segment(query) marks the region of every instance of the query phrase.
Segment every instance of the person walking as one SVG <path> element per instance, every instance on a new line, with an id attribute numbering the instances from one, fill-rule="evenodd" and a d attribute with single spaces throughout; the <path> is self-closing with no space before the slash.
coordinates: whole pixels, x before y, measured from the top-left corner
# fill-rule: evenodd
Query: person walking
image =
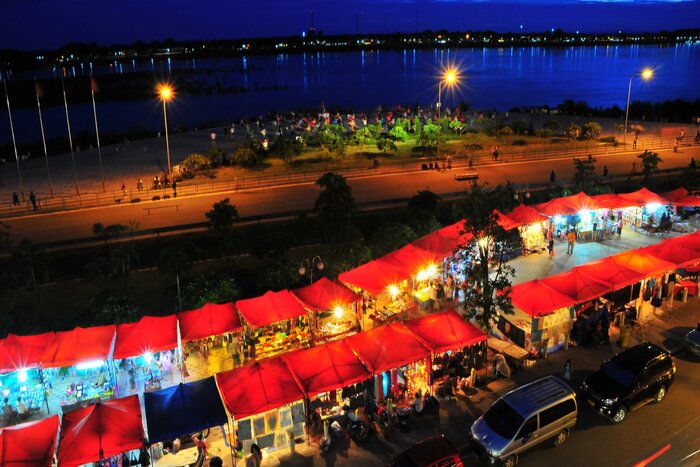
<path id="1" fill-rule="evenodd" d="M 689 168 L 694 169 L 698 168 L 697 167 L 697 164 L 695 159 L 693 158 L 695 157 L 691 157 L 689 164 Z"/>
<path id="2" fill-rule="evenodd" d="M 260 467 L 262 460 L 262 453 L 260 447 L 256 444 L 252 444 L 250 448 L 250 454 L 245 459 L 245 467 Z"/>
<path id="3" fill-rule="evenodd" d="M 177 185 L 176 180 L 173 180 L 172 184 L 173 196 L 173 197 L 177 197 Z"/>
<path id="4" fill-rule="evenodd" d="M 563 379 L 569 382 L 571 381 L 573 370 L 572 364 L 570 359 L 567 359 L 564 366 L 563 377 Z"/>
<path id="5" fill-rule="evenodd" d="M 608 169 L 607 165 L 603 167 L 603 177 L 607 177 L 608 175 Z"/>
<path id="6" fill-rule="evenodd" d="M 124 196 L 125 194 L 126 196 L 126 186 L 124 182 L 122 182 L 121 186 L 121 190 Z"/>
<path id="7" fill-rule="evenodd" d="M 571 229 L 568 234 L 567 238 L 568 243 L 567 254 L 573 255 L 574 246 L 576 241 L 576 233 L 575 229 Z"/>
<path id="8" fill-rule="evenodd" d="M 14 206 L 18 206 L 20 205 L 20 201 L 19 196 L 17 192 L 13 192 L 12 198 L 12 202 Z"/>
<path id="9" fill-rule="evenodd" d="M 37 199 L 35 194 L 32 189 L 30 192 L 29 198 L 34 210 L 38 210 L 37 201 Z"/>
<path id="10" fill-rule="evenodd" d="M 633 149 L 636 149 L 637 147 L 638 139 L 638 135 L 635 135 L 635 137 L 633 141 Z"/>
<path id="11" fill-rule="evenodd" d="M 137 181 L 136 186 L 137 184 L 137 189 L 139 192 L 143 190 L 143 183 L 142 179 L 138 178 Z"/>
<path id="12" fill-rule="evenodd" d="M 677 137 L 674 142 L 673 149 L 673 150 L 676 154 L 678 152 L 679 144 L 679 140 Z"/>
<path id="13" fill-rule="evenodd" d="M 549 254 L 549 259 L 552 261 L 555 255 L 554 248 L 554 242 L 553 238 L 550 237 L 549 241 L 548 242 L 548 247 L 547 247 Z"/>
<path id="14" fill-rule="evenodd" d="M 556 180 L 556 176 L 554 170 L 551 170 L 549 178 L 550 182 L 551 183 L 555 183 Z"/>

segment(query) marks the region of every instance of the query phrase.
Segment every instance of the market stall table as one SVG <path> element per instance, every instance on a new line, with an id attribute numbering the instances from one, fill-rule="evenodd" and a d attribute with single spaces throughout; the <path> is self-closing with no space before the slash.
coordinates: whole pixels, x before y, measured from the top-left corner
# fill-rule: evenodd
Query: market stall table
<path id="1" fill-rule="evenodd" d="M 182 449 L 176 453 L 169 453 L 154 461 L 154 465 L 157 467 L 188 467 L 195 464 L 198 458 L 198 448 L 194 447 Z"/>
<path id="2" fill-rule="evenodd" d="M 680 280 L 676 282 L 676 286 L 675 293 L 677 294 L 684 289 L 688 289 L 688 295 L 695 296 L 697 295 L 698 286 L 697 282 L 694 282 L 690 280 Z"/>
<path id="3" fill-rule="evenodd" d="M 488 347 L 499 353 L 503 354 L 514 362 L 521 368 L 529 355 L 529 352 L 518 346 L 494 337 L 489 337 L 487 341 Z"/>

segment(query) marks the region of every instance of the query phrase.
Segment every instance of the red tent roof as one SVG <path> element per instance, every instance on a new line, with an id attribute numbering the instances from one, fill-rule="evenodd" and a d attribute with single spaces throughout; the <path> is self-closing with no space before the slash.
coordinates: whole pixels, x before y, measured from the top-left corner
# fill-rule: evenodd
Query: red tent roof
<path id="1" fill-rule="evenodd" d="M 539 222 L 548 221 L 547 217 L 542 215 L 533 207 L 521 204 L 505 215 L 514 222 L 518 223 L 521 226 L 523 226 Z"/>
<path id="2" fill-rule="evenodd" d="M 321 279 L 306 287 L 293 290 L 291 292 L 308 310 L 320 312 L 330 310 L 338 306 L 347 306 L 362 299 L 361 297 L 353 292 L 345 286 L 323 276 Z"/>
<path id="3" fill-rule="evenodd" d="M 44 352 L 42 358 L 42 367 L 46 368 L 57 367 L 68 367 L 81 362 L 92 360 L 105 360 L 109 357 L 116 329 L 115 324 L 96 327 L 85 328 L 77 327 L 72 330 L 57 333 Z"/>
<path id="4" fill-rule="evenodd" d="M 58 467 L 68 467 L 82 465 L 139 448 L 143 445 L 144 436 L 141 411 L 138 395 L 134 395 L 123 398 L 102 402 L 64 414 L 62 419 L 60 439 L 58 453 Z"/>
<path id="5" fill-rule="evenodd" d="M 435 266 L 441 263 L 444 257 L 440 256 L 428 251 L 420 249 L 410 243 L 380 258 L 381 261 L 389 264 L 393 267 L 404 272 L 408 276 L 414 276 L 420 271 L 431 265 Z"/>
<path id="6" fill-rule="evenodd" d="M 345 387 L 367 379 L 371 376 L 361 361 L 344 341 L 337 341 L 324 345 L 286 354 L 282 357 L 308 397 L 312 397 L 317 394 Z"/>
<path id="7" fill-rule="evenodd" d="M 24 467 L 28 466 L 41 467 L 51 467 L 55 450 L 59 421 L 58 414 L 49 418 L 8 427 L 0 430 L 0 466 L 7 467 Z"/>
<path id="8" fill-rule="evenodd" d="M 668 201 L 668 202 L 677 206 L 700 206 L 700 197 L 696 196 L 690 196 L 685 188 L 681 187 L 677 189 L 669 192 L 659 194 L 659 195 Z"/>
<path id="9" fill-rule="evenodd" d="M 511 293 L 512 305 L 533 317 L 545 315 L 557 310 L 575 304 L 574 299 L 548 286 L 540 280 L 536 279 L 531 281 L 512 286 Z"/>
<path id="10" fill-rule="evenodd" d="M 342 282 L 351 286 L 357 287 L 372 294 L 377 294 L 381 292 L 388 286 L 392 284 L 396 284 L 408 279 L 410 276 L 404 271 L 398 269 L 390 263 L 380 258 L 369 262 L 350 270 L 340 274 L 337 278 Z"/>
<path id="11" fill-rule="evenodd" d="M 700 252 L 696 249 L 685 247 L 682 242 L 675 242 L 670 239 L 667 239 L 658 244 L 646 247 L 643 249 L 648 253 L 657 258 L 675 264 L 679 267 L 685 267 L 700 262 Z"/>
<path id="12" fill-rule="evenodd" d="M 462 245 L 468 243 L 472 239 L 473 235 L 470 233 L 465 233 L 465 223 L 464 219 L 459 221 L 438 230 L 437 231 L 439 234 L 448 238 L 453 241 L 458 245 Z"/>
<path id="13" fill-rule="evenodd" d="M 545 203 L 542 203 L 533 205 L 533 208 L 539 212 L 544 214 L 550 217 L 570 215 L 576 214 L 578 211 L 570 206 L 562 202 L 560 198 L 555 198 Z"/>
<path id="14" fill-rule="evenodd" d="M 487 336 L 484 332 L 461 318 L 453 309 L 447 311 L 428 315 L 424 317 L 407 321 L 403 323 L 419 340 L 435 354 L 451 350 L 459 349 L 486 340 Z"/>
<path id="15" fill-rule="evenodd" d="M 120 359 L 139 356 L 149 352 L 157 352 L 174 349 L 178 347 L 177 329 L 177 315 L 170 315 L 162 317 L 143 316 L 138 322 L 121 324 L 117 328 L 117 334 L 113 358 Z"/>
<path id="16" fill-rule="evenodd" d="M 414 246 L 422 250 L 426 251 L 443 258 L 450 256 L 454 251 L 458 245 L 458 241 L 455 239 L 442 234 L 439 229 L 412 242 Z"/>
<path id="17" fill-rule="evenodd" d="M 687 234 L 680 236 L 668 239 L 668 241 L 675 245 L 680 245 L 687 249 L 691 249 L 696 251 L 700 251 L 700 231 L 691 234 Z"/>
<path id="18" fill-rule="evenodd" d="M 281 358 L 278 357 L 257 362 L 228 371 L 216 374 L 216 379 L 225 405 L 236 420 L 268 411 L 299 400 L 304 399 L 304 394 L 295 378 Z"/>
<path id="19" fill-rule="evenodd" d="M 661 204 L 668 204 L 667 200 L 645 188 L 641 188 L 641 189 L 634 192 L 629 193 L 625 193 L 619 194 L 620 197 L 626 199 L 632 205 L 641 206 L 654 203 Z"/>
<path id="20" fill-rule="evenodd" d="M 608 283 L 597 280 L 579 270 L 574 270 L 564 273 L 558 274 L 542 279 L 542 283 L 559 292 L 570 297 L 577 303 L 581 303 L 598 298 L 613 290 L 613 283 Z"/>
<path id="21" fill-rule="evenodd" d="M 592 211 L 598 209 L 599 207 L 595 199 L 582 192 L 577 193 L 577 194 L 565 197 L 559 198 L 559 201 L 565 205 L 571 207 L 575 212 L 586 211 Z"/>
<path id="22" fill-rule="evenodd" d="M 645 275 L 639 272 L 629 268 L 617 262 L 610 257 L 573 268 L 575 270 L 583 273 L 597 280 L 612 284 L 614 289 L 622 288 L 640 281 L 644 279 Z"/>
<path id="23" fill-rule="evenodd" d="M 606 209 L 614 209 L 623 208 L 627 207 L 631 205 L 629 200 L 620 196 L 616 194 L 601 194 L 592 196 L 597 205 L 601 208 Z"/>
<path id="24" fill-rule="evenodd" d="M 0 341 L 0 373 L 6 373 L 24 369 L 37 367 L 41 362 L 43 354 L 46 348 L 55 335 L 54 331 L 42 334 L 29 336 L 21 336 L 10 334 L 4 339 Z"/>
<path id="25" fill-rule="evenodd" d="M 236 306 L 242 316 L 248 324 L 254 328 L 260 327 L 306 315 L 307 312 L 296 299 L 292 296 L 288 290 L 284 290 L 276 292 L 270 291 L 259 297 L 237 301 Z"/>
<path id="26" fill-rule="evenodd" d="M 182 341 L 185 342 L 231 332 L 236 332 L 242 330 L 242 326 L 240 320 L 237 310 L 233 302 L 229 302 L 222 304 L 214 304 L 208 303 L 199 309 L 178 313 L 177 317 L 179 322 L 181 337 Z"/>
<path id="27" fill-rule="evenodd" d="M 347 343 L 360 358 L 367 368 L 373 373 L 377 373 L 397 368 L 430 356 L 430 350 L 423 345 L 406 327 L 398 323 L 391 323 L 349 337 L 345 339 Z"/>
<path id="28" fill-rule="evenodd" d="M 520 227 L 522 224 L 516 220 L 512 219 L 507 215 L 496 210 L 495 213 L 498 214 L 497 224 L 507 231 Z"/>
<path id="29" fill-rule="evenodd" d="M 671 271 L 676 268 L 675 264 L 656 257 L 652 255 L 643 248 L 623 252 L 612 256 L 613 261 L 623 266 L 638 272 L 642 274 L 646 277 Z"/>

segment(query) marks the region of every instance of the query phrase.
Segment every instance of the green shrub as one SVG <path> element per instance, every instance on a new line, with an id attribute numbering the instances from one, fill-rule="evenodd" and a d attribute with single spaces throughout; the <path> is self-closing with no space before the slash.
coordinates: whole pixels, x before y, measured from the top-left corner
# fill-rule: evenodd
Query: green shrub
<path id="1" fill-rule="evenodd" d="M 184 173 L 190 172 L 191 173 L 195 173 L 202 170 L 211 168 L 212 162 L 209 158 L 203 155 L 197 153 L 193 153 L 186 157 L 180 164 L 181 171 Z"/>

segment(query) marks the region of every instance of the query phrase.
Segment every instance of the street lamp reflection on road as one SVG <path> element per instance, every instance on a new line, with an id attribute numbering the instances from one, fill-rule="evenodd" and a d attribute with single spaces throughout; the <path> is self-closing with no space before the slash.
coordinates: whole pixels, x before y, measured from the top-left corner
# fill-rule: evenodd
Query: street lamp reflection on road
<path id="1" fill-rule="evenodd" d="M 644 68 L 640 73 L 632 75 L 629 80 L 627 101 L 626 105 L 625 120 L 623 138 L 623 145 L 626 141 L 626 135 L 628 131 L 628 119 L 630 103 L 631 93 L 631 89 L 632 83 L 635 77 L 639 77 L 646 81 L 650 80 L 653 76 L 654 72 L 652 68 Z"/>
<path id="2" fill-rule="evenodd" d="M 174 91 L 171 85 L 166 83 L 158 84 L 157 92 L 160 99 L 162 101 L 163 107 L 164 124 L 165 132 L 166 149 L 167 157 L 168 174 L 172 174 L 171 159 L 169 145 L 168 125 L 166 103 L 170 101 L 174 96 Z"/>

